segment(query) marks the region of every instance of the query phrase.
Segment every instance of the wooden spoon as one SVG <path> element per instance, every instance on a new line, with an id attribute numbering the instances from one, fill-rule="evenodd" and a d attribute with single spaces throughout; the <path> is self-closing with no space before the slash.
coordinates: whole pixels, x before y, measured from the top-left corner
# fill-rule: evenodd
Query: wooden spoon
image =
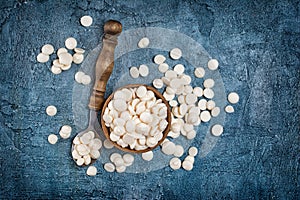
<path id="1" fill-rule="evenodd" d="M 80 137 L 85 133 L 89 131 L 93 131 L 96 138 L 101 138 L 95 129 L 95 122 L 98 121 L 97 117 L 98 111 L 102 108 L 105 101 L 104 94 L 106 90 L 106 85 L 109 78 L 112 72 L 114 65 L 114 54 L 115 48 L 117 44 L 117 39 L 118 35 L 122 32 L 122 24 L 119 22 L 114 20 L 110 20 L 105 23 L 104 28 L 104 32 L 102 49 L 98 57 L 95 67 L 95 82 L 92 93 L 91 93 L 88 108 L 89 106 L 90 112 L 89 121 L 87 129 L 78 133 L 76 137 Z M 74 147 L 73 142 L 71 150 L 73 153 Z M 92 161 L 91 164 L 97 159 L 92 159 Z"/>
<path id="2" fill-rule="evenodd" d="M 148 147 L 147 149 L 141 150 L 130 149 L 129 147 L 123 148 L 117 144 L 117 143 L 110 140 L 110 135 L 110 131 L 108 127 L 106 127 L 103 117 L 105 110 L 111 100 L 112 100 L 114 93 L 111 94 L 107 99 L 104 104 L 101 114 L 101 124 L 103 132 L 107 139 L 111 141 L 114 146 L 119 149 L 126 152 L 135 153 L 144 153 L 152 150 L 159 146 L 165 139 L 167 136 L 169 132 L 171 125 L 171 111 L 168 103 L 161 93 L 154 88 L 150 86 L 141 84 L 129 84 L 131 85 L 127 85 L 119 89 L 126 88 L 137 88 L 142 85 L 146 87 L 147 89 L 152 91 L 155 95 L 157 99 L 162 99 L 163 103 L 166 105 L 167 109 L 167 116 L 166 121 L 167 119 L 168 124 L 164 131 L 163 132 L 163 136 L 161 140 L 153 147 Z"/>

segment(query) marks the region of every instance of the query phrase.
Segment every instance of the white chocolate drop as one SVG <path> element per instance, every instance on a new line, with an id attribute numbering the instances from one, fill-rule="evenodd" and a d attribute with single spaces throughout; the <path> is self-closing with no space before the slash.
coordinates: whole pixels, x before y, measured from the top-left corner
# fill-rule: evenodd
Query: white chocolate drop
<path id="1" fill-rule="evenodd" d="M 225 108 L 225 111 L 228 113 L 233 113 L 234 111 L 234 110 L 233 106 L 229 105 L 228 104 Z"/>
<path id="2" fill-rule="evenodd" d="M 70 37 L 66 39 L 65 44 L 66 48 L 72 50 L 77 46 L 77 42 L 75 38 L 71 37 Z"/>
<path id="3" fill-rule="evenodd" d="M 149 69 L 147 65 L 140 65 L 139 70 L 139 74 L 143 77 L 149 76 L 148 75 L 149 73 Z"/>
<path id="4" fill-rule="evenodd" d="M 47 107 L 46 110 L 47 115 L 51 116 L 55 116 L 57 112 L 57 108 L 55 106 L 51 105 Z"/>
<path id="5" fill-rule="evenodd" d="M 148 47 L 148 46 L 150 42 L 149 38 L 145 37 L 141 39 L 138 43 L 138 47 L 140 48 L 144 48 Z"/>
<path id="6" fill-rule="evenodd" d="M 54 48 L 51 44 L 47 44 L 43 46 L 41 50 L 42 52 L 43 53 L 47 55 L 49 55 L 53 54 L 54 50 Z"/>
<path id="7" fill-rule="evenodd" d="M 58 140 L 58 137 L 54 134 L 50 134 L 48 137 L 48 142 L 51 144 L 56 144 Z"/>
<path id="8" fill-rule="evenodd" d="M 235 92 L 232 92 L 228 94 L 228 101 L 233 104 L 234 104 L 238 103 L 239 99 L 239 95 Z"/>
<path id="9" fill-rule="evenodd" d="M 43 53 L 39 53 L 37 56 L 37 61 L 41 63 L 46 63 L 49 59 L 49 55 Z"/>
<path id="10" fill-rule="evenodd" d="M 218 61 L 215 59 L 211 59 L 210 61 L 209 59 L 207 66 L 208 64 L 208 69 L 213 70 L 217 70 L 219 65 Z"/>
<path id="11" fill-rule="evenodd" d="M 134 78 L 138 78 L 139 76 L 139 69 L 136 67 L 131 67 L 129 72 L 130 72 L 131 77 Z"/>
<path id="12" fill-rule="evenodd" d="M 153 152 L 151 151 L 147 151 L 149 152 L 142 153 L 142 157 L 145 161 L 149 161 L 153 159 Z"/>
<path id="13" fill-rule="evenodd" d="M 195 69 L 194 74 L 197 78 L 203 78 L 205 76 L 205 72 L 204 68 L 200 67 L 199 67 Z"/>
<path id="14" fill-rule="evenodd" d="M 176 158 L 172 158 L 169 163 L 169 165 L 173 170 L 177 170 L 180 169 L 181 165 L 182 164 L 180 159 L 175 157 Z"/>
<path id="15" fill-rule="evenodd" d="M 211 129 L 211 131 L 212 135 L 216 136 L 220 136 L 223 132 L 223 126 L 219 124 L 214 125 Z"/>
<path id="16" fill-rule="evenodd" d="M 90 176 L 95 176 L 97 173 L 97 168 L 94 166 L 89 166 L 86 172 L 87 175 Z"/>
<path id="17" fill-rule="evenodd" d="M 180 59 L 182 55 L 182 51 L 178 48 L 175 48 L 171 50 L 170 53 L 170 57 L 175 60 L 176 60 Z"/>
<path id="18" fill-rule="evenodd" d="M 156 64 L 160 64 L 165 63 L 163 62 L 167 59 L 162 55 L 157 55 L 154 57 L 154 61 Z"/>
<path id="19" fill-rule="evenodd" d="M 81 25 L 85 27 L 87 27 L 91 26 L 93 22 L 93 18 L 91 16 L 85 15 L 87 16 L 82 16 L 80 20 Z"/>

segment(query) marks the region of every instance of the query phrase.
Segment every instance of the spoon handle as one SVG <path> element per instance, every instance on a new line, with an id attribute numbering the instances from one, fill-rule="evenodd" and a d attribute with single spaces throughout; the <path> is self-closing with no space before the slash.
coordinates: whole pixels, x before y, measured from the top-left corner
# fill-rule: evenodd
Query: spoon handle
<path id="1" fill-rule="evenodd" d="M 110 20 L 105 23 L 104 28 L 104 32 L 102 49 L 98 57 L 95 68 L 95 83 L 92 92 L 90 96 L 89 109 L 98 111 L 102 108 L 105 101 L 104 96 L 106 89 L 106 85 L 109 78 L 112 72 L 114 65 L 114 56 L 115 48 L 118 42 L 117 39 L 118 35 L 122 32 L 122 24 L 119 22 L 114 20 Z"/>

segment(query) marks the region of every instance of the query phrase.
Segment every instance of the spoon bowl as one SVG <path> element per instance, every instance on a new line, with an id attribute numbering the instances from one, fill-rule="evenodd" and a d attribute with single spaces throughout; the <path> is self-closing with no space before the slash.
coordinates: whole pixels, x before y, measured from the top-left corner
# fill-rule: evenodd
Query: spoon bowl
<path id="1" fill-rule="evenodd" d="M 97 138 L 101 140 L 101 136 L 98 134 L 94 125 L 98 119 L 97 116 L 97 112 L 93 110 L 90 110 L 89 123 L 88 127 L 84 130 L 78 133 L 75 137 L 73 141 L 74 141 L 76 137 L 80 138 L 82 136 L 86 133 L 90 131 L 93 131 L 94 133 L 94 138 Z M 73 152 L 75 148 L 75 145 L 72 141 L 71 152 Z M 97 159 L 91 159 L 91 161 L 89 165 L 93 164 Z M 85 164 L 81 165 L 84 166 L 85 166 Z M 74 158 L 72 159 L 76 162 L 74 159 Z"/>

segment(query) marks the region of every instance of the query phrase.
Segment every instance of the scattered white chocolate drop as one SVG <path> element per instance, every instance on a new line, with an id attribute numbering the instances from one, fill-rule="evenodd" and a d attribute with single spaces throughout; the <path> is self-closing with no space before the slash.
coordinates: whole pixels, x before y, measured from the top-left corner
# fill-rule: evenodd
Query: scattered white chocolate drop
<path id="1" fill-rule="evenodd" d="M 169 67 L 170 66 L 166 63 L 162 63 L 160 64 L 159 64 L 158 68 L 161 73 L 164 73 L 168 71 Z"/>
<path id="2" fill-rule="evenodd" d="M 82 16 L 80 20 L 81 25 L 85 27 L 87 27 L 91 26 L 93 22 L 93 18 L 91 16 L 85 15 L 87 16 Z"/>
<path id="3" fill-rule="evenodd" d="M 164 85 L 162 80 L 160 79 L 154 79 L 153 82 L 153 86 L 158 89 L 162 88 L 163 86 Z"/>
<path id="4" fill-rule="evenodd" d="M 199 67 L 195 69 L 194 73 L 197 78 L 203 78 L 205 74 L 205 69 L 201 67 Z"/>
<path id="5" fill-rule="evenodd" d="M 225 108 L 225 111 L 228 113 L 233 113 L 234 111 L 234 110 L 233 106 L 229 105 L 228 104 Z"/>
<path id="6" fill-rule="evenodd" d="M 139 74 L 143 77 L 149 76 L 148 75 L 149 73 L 149 69 L 147 65 L 140 65 L 139 70 Z"/>
<path id="7" fill-rule="evenodd" d="M 211 111 L 211 116 L 213 117 L 217 117 L 220 113 L 220 108 L 218 107 L 214 107 Z"/>
<path id="8" fill-rule="evenodd" d="M 87 85 L 91 83 L 91 77 L 90 76 L 85 74 L 85 76 L 84 74 L 81 78 L 81 83 L 85 85 Z"/>
<path id="9" fill-rule="evenodd" d="M 78 71 L 75 75 L 75 81 L 78 83 L 82 83 L 82 77 L 86 74 L 84 72 L 80 71 Z"/>
<path id="10" fill-rule="evenodd" d="M 136 67 L 131 67 L 129 71 L 132 78 L 138 78 L 140 73 L 139 74 L 139 69 Z"/>
<path id="11" fill-rule="evenodd" d="M 195 157 L 198 153 L 198 149 L 195 147 L 190 147 L 188 152 L 190 156 L 191 156 Z"/>
<path id="12" fill-rule="evenodd" d="M 90 176 L 95 176 L 97 173 L 97 168 L 94 166 L 89 166 L 86 172 L 87 175 Z"/>
<path id="13" fill-rule="evenodd" d="M 43 53 L 39 53 L 37 57 L 37 61 L 41 63 L 46 63 L 49 59 L 49 55 Z"/>
<path id="14" fill-rule="evenodd" d="M 59 134 L 61 137 L 61 138 L 66 139 L 68 139 L 70 137 L 72 130 L 72 129 L 69 125 L 65 125 L 61 127 Z"/>
<path id="15" fill-rule="evenodd" d="M 74 53 L 76 54 L 73 54 L 73 61 L 75 64 L 79 64 L 83 62 L 82 61 L 84 60 L 84 58 L 83 54 L 78 53 Z"/>
<path id="16" fill-rule="evenodd" d="M 214 91 L 210 88 L 205 88 L 203 92 L 203 94 L 206 98 L 211 99 L 214 97 Z"/>
<path id="17" fill-rule="evenodd" d="M 161 64 L 164 63 L 164 62 L 166 59 L 164 56 L 159 54 L 160 55 L 156 55 L 154 58 L 154 62 L 157 64 Z"/>
<path id="18" fill-rule="evenodd" d="M 149 152 L 142 153 L 142 158 L 147 161 L 149 161 L 153 159 L 153 152 L 151 151 L 147 151 Z"/>
<path id="19" fill-rule="evenodd" d="M 219 64 L 217 60 L 216 59 L 212 59 L 208 61 L 208 69 L 213 70 L 219 69 L 218 68 Z"/>
<path id="20" fill-rule="evenodd" d="M 182 167 L 182 168 L 188 171 L 191 171 L 193 168 L 193 163 L 187 160 L 185 160 L 184 162 L 183 160 Z"/>
<path id="21" fill-rule="evenodd" d="M 173 170 L 177 170 L 180 169 L 181 165 L 181 160 L 178 158 L 175 157 L 171 159 L 169 163 L 169 165 Z"/>
<path id="22" fill-rule="evenodd" d="M 215 82 L 213 79 L 209 78 L 205 80 L 204 79 L 203 86 L 206 88 L 212 88 L 214 86 Z"/>
<path id="23" fill-rule="evenodd" d="M 138 47 L 140 48 L 144 48 L 148 47 L 148 46 L 150 42 L 149 38 L 145 37 L 141 39 L 138 43 Z"/>
<path id="24" fill-rule="evenodd" d="M 116 168 L 115 167 L 112 163 L 105 163 L 104 165 L 104 169 L 108 172 L 114 172 Z"/>
<path id="25" fill-rule="evenodd" d="M 184 65 L 180 64 L 178 64 L 174 66 L 174 71 L 179 75 L 183 74 L 185 70 L 185 69 Z"/>
<path id="26" fill-rule="evenodd" d="M 112 142 L 110 140 L 106 139 L 105 139 L 103 143 L 103 146 L 107 149 L 112 149 L 114 146 Z"/>
<path id="27" fill-rule="evenodd" d="M 61 73 L 62 72 L 61 68 L 57 67 L 54 65 L 51 67 L 51 71 L 53 74 L 57 74 L 56 75 Z"/>
<path id="28" fill-rule="evenodd" d="M 170 53 L 170 57 L 175 60 L 176 60 L 180 59 L 182 55 L 182 51 L 178 48 L 175 48 L 171 50 Z"/>
<path id="29" fill-rule="evenodd" d="M 184 148 L 180 145 L 176 145 L 175 148 L 174 156 L 179 157 L 181 157 L 184 153 Z"/>
<path id="30" fill-rule="evenodd" d="M 232 92 L 228 94 L 228 101 L 233 104 L 234 104 L 238 103 L 239 99 L 239 95 L 235 92 Z"/>
<path id="31" fill-rule="evenodd" d="M 219 124 L 214 125 L 211 129 L 211 131 L 212 135 L 216 136 L 220 136 L 223 132 L 223 126 Z"/>
<path id="32" fill-rule="evenodd" d="M 47 55 L 51 55 L 54 51 L 54 47 L 50 44 L 47 44 L 43 46 L 41 50 L 42 52 L 43 53 Z"/>
<path id="33" fill-rule="evenodd" d="M 58 52 L 56 53 L 58 57 L 61 53 L 66 53 L 69 51 L 65 48 L 60 48 L 56 51 Z"/>
<path id="34" fill-rule="evenodd" d="M 73 60 L 73 57 L 70 53 L 66 52 L 62 52 L 64 53 L 60 53 L 58 56 L 59 60 L 59 63 L 67 66 L 71 64 Z"/>
<path id="35" fill-rule="evenodd" d="M 66 48 L 72 50 L 77 46 L 77 42 L 75 38 L 71 37 L 70 37 L 66 39 L 65 44 Z"/>
<path id="36" fill-rule="evenodd" d="M 55 116 L 57 112 L 57 108 L 55 106 L 51 105 L 47 107 L 46 110 L 47 115 L 51 116 Z"/>
<path id="37" fill-rule="evenodd" d="M 48 137 L 48 142 L 51 144 L 56 144 L 58 140 L 58 137 L 54 134 L 50 134 Z"/>

